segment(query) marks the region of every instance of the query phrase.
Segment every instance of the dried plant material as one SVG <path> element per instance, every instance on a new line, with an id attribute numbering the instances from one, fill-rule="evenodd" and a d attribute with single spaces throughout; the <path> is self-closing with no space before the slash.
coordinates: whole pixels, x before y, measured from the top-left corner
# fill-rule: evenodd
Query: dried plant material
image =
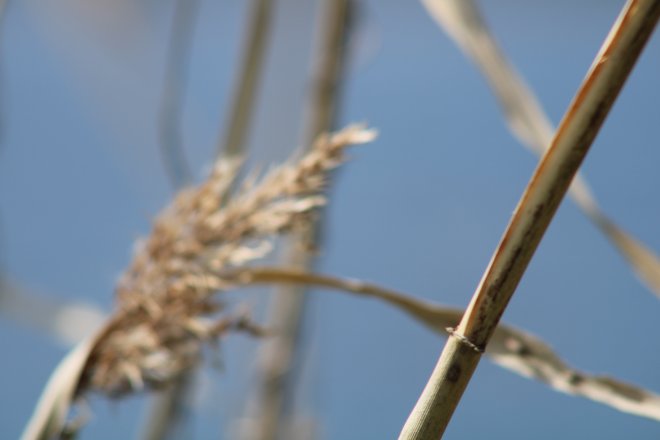
<path id="1" fill-rule="evenodd" d="M 496 330 L 486 350 L 486 355 L 496 364 L 522 376 L 542 382 L 559 392 L 584 397 L 630 414 L 646 417 L 660 421 L 660 395 L 609 377 L 592 375 L 576 370 L 569 366 L 546 344 L 535 336 L 507 325 L 499 325 Z M 325 287 L 381 300 L 407 314 L 441 336 L 447 336 L 447 328 L 453 328 L 458 324 L 463 313 L 460 309 L 448 307 L 415 298 L 399 292 L 361 281 L 310 273 L 293 269 L 257 267 L 255 268 L 231 270 L 220 275 L 226 282 L 237 285 L 270 284 L 276 283 Z M 61 363 L 54 373 L 22 440 L 44 439 L 51 438 L 61 431 L 76 383 L 92 344 L 86 341 L 73 350 Z M 254 326 L 245 315 L 240 315 L 234 326 L 256 335 L 263 335 L 265 330 Z"/>
<path id="2" fill-rule="evenodd" d="M 519 139 L 522 144 L 541 156 L 551 144 L 554 128 L 535 95 L 509 62 L 489 30 L 473 0 L 422 0 L 430 14 L 456 43 L 468 57 L 472 59 L 486 79 L 501 106 L 511 132 Z M 660 258 L 642 243 L 616 225 L 603 213 L 582 174 L 577 174 L 574 179 L 570 188 L 570 195 L 578 206 L 618 250 L 628 262 L 637 275 L 654 294 L 660 297 Z"/>
<path id="3" fill-rule="evenodd" d="M 603 404 L 623 412 L 660 421 L 660 395 L 607 376 L 589 374 L 576 370 L 569 366 L 544 342 L 532 335 L 504 325 L 499 325 L 486 349 L 486 354 L 495 364 L 529 378 L 537 380 L 560 392 L 583 397 Z"/>
<path id="4" fill-rule="evenodd" d="M 242 440 L 273 440 L 278 438 L 301 439 L 311 439 L 316 436 L 307 431 L 293 428 L 299 425 L 300 414 L 293 410 L 293 396 L 305 395 L 306 391 L 299 380 L 293 374 L 293 367 L 302 356 L 301 337 L 309 297 L 303 293 L 304 286 L 278 286 L 269 308 L 268 325 L 278 330 L 276 334 L 262 342 L 258 355 L 253 395 L 248 402 L 244 422 L 240 424 L 238 437 Z M 313 69 L 309 99 L 306 105 L 304 137 L 306 144 L 310 143 L 318 134 L 330 130 L 335 123 L 348 49 L 348 36 L 351 30 L 351 17 L 355 5 L 349 0 L 321 0 L 318 9 L 318 43 L 313 51 Z M 304 228 L 289 236 L 286 241 L 282 259 L 285 265 L 291 265 L 300 269 L 311 270 L 318 250 L 322 246 L 324 210 L 319 210 L 317 218 Z M 312 418 L 308 418 L 307 426 L 311 426 Z M 308 407 L 307 412 L 315 410 Z"/>
<path id="5" fill-rule="evenodd" d="M 660 16 L 660 2 L 653 0 L 629 0 L 617 19 L 565 114 L 548 150 L 544 155 L 528 184 L 459 325 L 452 333 L 433 372 L 403 428 L 399 438 L 403 440 L 419 440 L 436 439 L 442 436 L 476 368 L 483 350 L 492 336 L 503 313 L 570 184 L 646 43 L 650 37 Z"/>
<path id="6" fill-rule="evenodd" d="M 548 345 L 538 338 L 526 332 L 501 323 L 496 329 L 485 351 L 486 355 L 496 364 L 520 375 L 543 383 L 555 390 L 564 393 L 583 397 L 608 406 L 623 412 L 660 421 L 660 395 L 644 389 L 606 376 L 592 375 L 575 369 L 566 364 Z M 344 279 L 290 269 L 272 268 L 252 268 L 239 271 L 234 275 L 226 274 L 231 278 L 235 278 L 244 284 L 271 283 L 305 284 L 341 290 L 362 296 L 377 298 L 403 311 L 441 336 L 448 336 L 447 328 L 456 328 L 463 314 L 462 310 L 448 307 L 415 298 L 399 292 L 356 280 Z"/>
<path id="7" fill-rule="evenodd" d="M 82 374 L 90 353 L 102 332 L 81 342 L 61 361 L 51 376 L 22 435 L 20 440 L 46 440 L 59 438 L 64 428 L 66 419 Z"/>
<path id="8" fill-rule="evenodd" d="M 306 220 L 312 210 L 325 202 L 320 192 L 325 184 L 328 172 L 341 164 L 346 146 L 373 140 L 375 133 L 358 126 L 351 126 L 335 134 L 320 136 L 308 153 L 299 159 L 269 172 L 257 183 L 245 183 L 237 196 L 225 202 L 228 190 L 234 183 L 238 161 L 219 161 L 201 186 L 181 192 L 167 209 L 157 217 L 151 235 L 138 247 L 132 264 L 120 280 L 117 289 L 118 307 L 107 332 L 94 350 L 85 373 L 83 386 L 112 395 L 117 395 L 149 387 L 159 387 L 168 383 L 197 362 L 203 342 L 212 341 L 227 330 L 229 322 L 212 317 L 223 308 L 212 294 L 231 286 L 218 274 L 233 267 L 241 267 L 269 253 L 273 236 L 292 229 Z"/>
<path id="9" fill-rule="evenodd" d="M 273 237 L 304 223 L 312 210 L 325 202 L 320 195 L 330 171 L 342 163 L 345 149 L 350 145 L 373 141 L 377 133 L 354 124 L 332 135 L 321 135 L 305 155 L 269 172 L 258 182 L 248 179 L 236 197 L 225 203 L 228 191 L 234 183 L 239 161 L 218 161 L 206 181 L 199 187 L 182 191 L 168 208 L 157 217 L 151 235 L 137 246 L 132 264 L 120 280 L 117 289 L 117 310 L 99 333 L 79 345 L 57 366 L 23 436 L 24 440 L 52 438 L 62 432 L 64 421 L 74 396 L 93 391 L 115 396 L 148 388 L 159 388 L 169 384 L 199 361 L 203 344 L 212 342 L 231 329 L 261 334 L 262 329 L 248 321 L 244 315 L 220 317 L 214 315 L 223 308 L 213 294 L 231 286 L 233 281 L 223 277 L 222 272 L 248 263 L 267 254 Z"/>

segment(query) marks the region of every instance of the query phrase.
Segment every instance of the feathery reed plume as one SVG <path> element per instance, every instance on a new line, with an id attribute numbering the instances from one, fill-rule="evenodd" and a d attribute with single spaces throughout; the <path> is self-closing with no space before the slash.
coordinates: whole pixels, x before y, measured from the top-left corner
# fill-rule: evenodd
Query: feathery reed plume
<path id="1" fill-rule="evenodd" d="M 110 395 L 119 395 L 149 387 L 157 388 L 168 383 L 199 360 L 203 342 L 214 340 L 230 328 L 244 328 L 245 321 L 212 316 L 223 308 L 212 293 L 229 288 L 232 281 L 223 279 L 221 271 L 241 266 L 268 254 L 273 235 L 289 231 L 307 220 L 312 210 L 325 202 L 320 194 L 329 171 L 342 163 L 347 145 L 371 141 L 376 133 L 359 126 L 351 126 L 335 134 L 320 136 L 307 154 L 268 173 L 256 184 L 254 178 L 246 180 L 238 195 L 224 204 L 227 193 L 236 177 L 238 161 L 218 161 L 206 181 L 199 187 L 182 191 L 168 208 L 157 217 L 151 235 L 138 246 L 132 264 L 120 280 L 117 289 L 117 311 L 90 356 L 79 389 L 94 389 Z"/>

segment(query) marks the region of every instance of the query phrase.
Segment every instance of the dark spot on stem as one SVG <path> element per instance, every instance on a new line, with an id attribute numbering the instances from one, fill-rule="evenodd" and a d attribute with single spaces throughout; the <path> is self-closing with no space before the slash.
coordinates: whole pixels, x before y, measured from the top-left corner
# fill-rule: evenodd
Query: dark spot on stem
<path id="1" fill-rule="evenodd" d="M 572 373 L 568 379 L 569 383 L 573 386 L 577 386 L 584 382 L 585 378 L 581 374 L 577 373 Z"/>
<path id="2" fill-rule="evenodd" d="M 517 353 L 518 355 L 522 357 L 527 357 L 531 355 L 533 353 L 530 347 L 526 345 L 522 345 L 518 348 Z"/>
<path id="3" fill-rule="evenodd" d="M 462 369 L 461 369 L 460 365 L 459 365 L 455 363 L 450 366 L 448 371 L 447 374 L 447 378 L 449 381 L 453 383 L 457 382 L 461 374 Z"/>

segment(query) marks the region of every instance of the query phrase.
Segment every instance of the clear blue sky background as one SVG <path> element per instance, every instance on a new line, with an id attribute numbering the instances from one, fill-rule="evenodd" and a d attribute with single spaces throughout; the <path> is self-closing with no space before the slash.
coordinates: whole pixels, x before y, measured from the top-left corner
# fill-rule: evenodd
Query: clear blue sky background
<path id="1" fill-rule="evenodd" d="M 158 155 L 157 118 L 173 1 L 132 1 L 10 0 L 0 38 L 0 209 L 3 271 L 41 293 L 65 300 L 83 300 L 111 310 L 113 282 L 129 260 L 133 239 L 148 232 L 150 220 L 172 195 Z M 465 307 L 537 160 L 511 137 L 482 78 L 428 17 L 419 2 L 365 1 L 360 9 L 340 122 L 366 121 L 382 134 L 374 144 L 355 149 L 335 186 L 328 216 L 326 244 L 319 262 L 320 271 L 365 279 L 447 304 Z M 503 319 L 544 338 L 573 365 L 586 371 L 606 373 L 660 392 L 660 302 L 637 281 L 619 255 L 569 202 L 563 204 Z M 308 316 L 301 407 L 324 439 L 395 439 L 431 370 L 444 342 L 398 312 L 376 302 L 317 291 Z M 659 220 L 660 158 L 660 37 L 656 35 L 645 51 L 583 167 L 606 212 L 656 251 L 660 250 Z M 554 122 L 558 121 L 621 7 L 623 1 L 504 1 L 484 3 L 486 17 L 509 55 L 535 89 Z M 659 438 L 660 424 L 620 413 L 588 401 L 561 395 L 483 361 L 450 426 L 447 438 Z M 203 1 L 195 36 L 183 121 L 186 152 L 198 177 L 208 165 L 224 121 L 247 8 L 240 2 Z M 280 0 L 254 131 L 249 141 L 256 161 L 266 163 L 283 159 L 299 142 L 315 16 L 313 1 Z M 1 319 L 0 438 L 17 438 L 51 370 L 67 350 L 51 338 L 2 315 Z M 231 336 L 222 347 L 223 370 L 205 368 L 201 376 L 204 387 L 194 421 L 195 438 L 228 438 L 247 401 L 257 343 L 244 336 Z M 139 430 L 144 397 L 118 402 L 92 399 L 93 416 L 81 439 L 133 438 Z M 230 300 L 260 303 L 266 295 L 234 293 Z"/>

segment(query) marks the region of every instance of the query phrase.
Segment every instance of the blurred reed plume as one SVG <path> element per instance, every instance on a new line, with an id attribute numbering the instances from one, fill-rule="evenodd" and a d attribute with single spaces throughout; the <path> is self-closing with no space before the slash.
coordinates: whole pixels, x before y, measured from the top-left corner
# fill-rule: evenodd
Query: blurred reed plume
<path id="1" fill-rule="evenodd" d="M 271 241 L 275 235 L 289 231 L 304 224 L 314 210 L 325 202 L 322 192 L 330 171 L 343 163 L 346 146 L 372 141 L 376 133 L 354 124 L 332 135 L 321 135 L 302 157 L 272 170 L 260 179 L 254 176 L 244 181 L 237 194 L 226 200 L 237 177 L 238 161 L 221 159 L 214 166 L 207 180 L 198 187 L 181 191 L 171 204 L 156 218 L 151 235 L 138 244 L 132 264 L 120 280 L 117 289 L 117 310 L 93 351 L 86 366 L 80 388 L 89 388 L 111 395 L 118 395 L 148 387 L 158 387 L 167 384 L 198 361 L 203 343 L 213 341 L 231 327 L 245 327 L 245 321 L 213 317 L 223 307 L 213 294 L 231 287 L 231 282 L 222 276 L 223 271 L 245 265 L 266 255 L 271 249 Z"/>

